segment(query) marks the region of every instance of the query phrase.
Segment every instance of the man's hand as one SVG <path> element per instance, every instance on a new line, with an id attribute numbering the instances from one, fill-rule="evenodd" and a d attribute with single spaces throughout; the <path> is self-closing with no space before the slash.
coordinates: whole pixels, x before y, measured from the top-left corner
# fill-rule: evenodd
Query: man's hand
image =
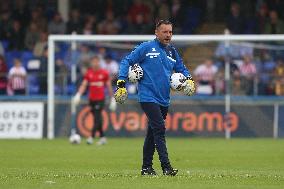
<path id="1" fill-rule="evenodd" d="M 77 106 L 80 102 L 81 94 L 80 93 L 76 93 L 76 95 L 72 98 L 72 102 Z"/>
<path id="2" fill-rule="evenodd" d="M 114 97 L 116 101 L 117 102 L 121 104 L 123 104 L 126 100 L 128 95 L 127 91 L 125 87 L 125 83 L 127 83 L 123 80 L 118 80 L 117 83 L 117 89 L 114 95 Z"/>
<path id="3" fill-rule="evenodd" d="M 192 78 L 190 77 L 188 77 L 184 84 L 183 90 L 186 95 L 190 96 L 194 94 L 195 90 L 195 84 Z"/>
<path id="4" fill-rule="evenodd" d="M 116 101 L 114 97 L 113 96 L 110 100 L 109 108 L 111 111 L 115 111 L 117 106 Z"/>

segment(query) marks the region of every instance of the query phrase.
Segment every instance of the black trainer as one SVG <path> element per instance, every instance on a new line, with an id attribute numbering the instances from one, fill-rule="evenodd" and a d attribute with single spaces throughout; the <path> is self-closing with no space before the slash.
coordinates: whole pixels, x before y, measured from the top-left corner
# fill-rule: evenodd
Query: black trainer
<path id="1" fill-rule="evenodd" d="M 163 169 L 163 174 L 167 176 L 174 176 L 178 173 L 178 169 L 174 169 L 171 167 L 167 167 Z"/>
<path id="2" fill-rule="evenodd" d="M 151 167 L 146 167 L 148 168 L 142 168 L 141 173 L 141 175 L 152 175 L 150 176 L 156 175 L 156 174 L 155 170 Z"/>

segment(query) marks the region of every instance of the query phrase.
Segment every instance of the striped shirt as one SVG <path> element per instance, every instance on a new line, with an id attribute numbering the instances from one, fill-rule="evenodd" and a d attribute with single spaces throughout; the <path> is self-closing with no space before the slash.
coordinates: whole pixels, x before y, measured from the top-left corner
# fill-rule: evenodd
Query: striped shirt
<path id="1" fill-rule="evenodd" d="M 204 65 L 206 64 L 202 64 L 200 65 L 195 69 L 194 74 L 194 75 L 198 77 L 200 81 L 209 81 L 207 82 L 213 81 L 216 74 L 218 70 L 217 66 L 213 65 L 209 66 Z"/>
<path id="2" fill-rule="evenodd" d="M 251 63 L 243 63 L 240 67 L 240 72 L 242 76 L 252 76 L 256 74 L 256 68 L 255 64 Z"/>
<path id="3" fill-rule="evenodd" d="M 25 89 L 26 85 L 25 78 L 27 74 L 25 68 L 21 66 L 22 67 L 13 67 L 9 70 L 8 79 L 9 77 L 9 82 L 11 86 L 12 89 L 15 90 L 21 89 Z"/>

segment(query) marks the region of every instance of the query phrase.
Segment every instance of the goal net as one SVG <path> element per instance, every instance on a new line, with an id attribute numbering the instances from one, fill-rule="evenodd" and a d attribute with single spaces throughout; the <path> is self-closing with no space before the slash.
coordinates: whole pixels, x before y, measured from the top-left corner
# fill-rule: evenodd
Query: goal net
<path id="1" fill-rule="evenodd" d="M 251 100 L 255 97 L 274 95 L 283 95 L 284 83 L 282 69 L 284 54 L 284 35 L 205 35 L 185 36 L 175 35 L 172 41 L 182 57 L 186 66 L 190 71 L 196 81 L 197 89 L 196 94 L 192 97 L 187 97 L 175 92 L 172 93 L 172 103 L 166 123 L 170 135 L 177 136 L 225 136 L 229 138 L 233 136 L 278 136 L 278 109 L 279 103 L 272 100 L 268 102 Z M 86 96 L 78 108 L 71 105 L 71 98 L 75 93 L 87 68 L 91 57 L 98 56 L 103 67 L 111 72 L 113 85 L 115 84 L 117 71 L 116 66 L 108 66 L 110 64 L 119 66 L 119 61 L 137 45 L 144 41 L 151 40 L 156 36 L 148 35 L 119 35 L 115 36 L 101 35 L 86 36 L 78 35 L 50 35 L 48 43 L 49 48 L 48 71 L 48 99 L 47 136 L 51 139 L 57 136 L 64 136 L 70 134 L 71 127 L 84 136 L 88 136 L 94 121 L 87 106 L 88 102 Z M 130 100 L 125 105 L 119 106 L 117 112 L 109 112 L 107 106 L 103 113 L 104 123 L 104 128 L 110 136 L 140 136 L 145 130 L 147 121 L 135 101 L 136 85 L 127 85 L 130 96 Z"/>

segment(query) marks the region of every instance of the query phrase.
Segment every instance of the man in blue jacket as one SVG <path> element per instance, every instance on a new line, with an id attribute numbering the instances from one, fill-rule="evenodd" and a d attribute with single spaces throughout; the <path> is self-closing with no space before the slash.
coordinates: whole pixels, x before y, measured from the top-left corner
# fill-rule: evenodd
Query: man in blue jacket
<path id="1" fill-rule="evenodd" d="M 189 72 L 183 63 L 181 58 L 175 48 L 170 43 L 172 36 L 172 23 L 166 20 L 160 20 L 156 25 L 155 33 L 156 39 L 142 43 L 138 46 L 127 56 L 121 61 L 115 96 L 116 101 L 122 104 L 127 98 L 127 92 L 125 85 L 128 75 L 129 66 L 139 63 L 143 70 L 143 77 L 138 84 L 138 95 L 140 104 L 148 119 L 148 128 L 144 143 L 143 152 L 143 163 L 141 173 L 143 175 L 156 175 L 156 173 L 152 166 L 153 157 L 155 149 L 156 148 L 164 175 L 176 176 L 178 170 L 172 168 L 168 156 L 165 137 L 165 121 L 170 101 L 170 77 L 173 71 L 181 73 L 187 77 L 187 79 L 182 89 L 186 95 L 192 95 L 195 90 L 194 83 Z"/>

